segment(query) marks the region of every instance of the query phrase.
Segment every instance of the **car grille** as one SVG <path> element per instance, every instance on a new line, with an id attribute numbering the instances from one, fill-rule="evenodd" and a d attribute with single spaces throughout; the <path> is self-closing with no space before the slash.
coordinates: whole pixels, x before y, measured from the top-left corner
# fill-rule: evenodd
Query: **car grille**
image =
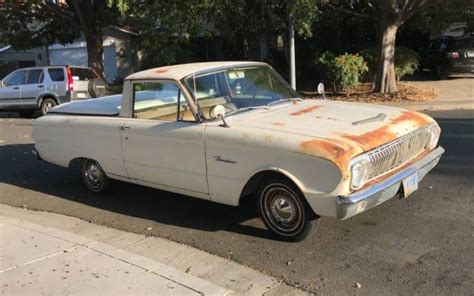
<path id="1" fill-rule="evenodd" d="M 403 164 L 407 162 L 418 155 L 423 151 L 424 151 L 430 140 L 432 126 L 430 125 L 425 127 L 418 129 L 411 133 L 372 151 L 368 153 L 368 156 L 370 164 L 370 170 L 369 179 L 374 178 Z"/>

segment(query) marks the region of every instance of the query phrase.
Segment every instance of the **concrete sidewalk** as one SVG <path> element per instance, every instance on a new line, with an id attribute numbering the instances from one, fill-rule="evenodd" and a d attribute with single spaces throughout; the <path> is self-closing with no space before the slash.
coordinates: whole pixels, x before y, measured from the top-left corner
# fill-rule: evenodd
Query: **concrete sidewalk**
<path id="1" fill-rule="evenodd" d="M 85 222 L 79 219 L 45 212 L 37 212 L 0 205 L 0 294 L 5 295 L 63 295 L 67 294 L 94 295 L 231 295 L 306 295 L 306 293 L 282 284 L 274 278 L 238 264 L 187 246 L 158 238 L 129 233 Z"/>

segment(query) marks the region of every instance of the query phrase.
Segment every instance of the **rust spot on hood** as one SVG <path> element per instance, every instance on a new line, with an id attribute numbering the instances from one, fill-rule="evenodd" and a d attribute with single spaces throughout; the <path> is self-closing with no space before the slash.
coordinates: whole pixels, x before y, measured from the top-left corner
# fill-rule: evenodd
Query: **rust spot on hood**
<path id="1" fill-rule="evenodd" d="M 304 114 L 309 113 L 320 108 L 322 106 L 317 105 L 315 106 L 308 107 L 295 112 L 290 113 L 291 116 L 298 116 Z"/>
<path id="2" fill-rule="evenodd" d="M 433 121 L 430 117 L 424 115 L 417 112 L 409 111 L 404 111 L 398 116 L 390 120 L 390 122 L 377 129 L 358 135 L 341 134 L 341 137 L 356 142 L 360 145 L 367 151 L 374 148 L 395 140 L 401 136 L 423 126 L 425 126 Z"/>
<path id="3" fill-rule="evenodd" d="M 283 126 L 286 124 L 282 122 L 274 122 L 270 124 L 273 124 L 271 125 L 279 126 Z"/>

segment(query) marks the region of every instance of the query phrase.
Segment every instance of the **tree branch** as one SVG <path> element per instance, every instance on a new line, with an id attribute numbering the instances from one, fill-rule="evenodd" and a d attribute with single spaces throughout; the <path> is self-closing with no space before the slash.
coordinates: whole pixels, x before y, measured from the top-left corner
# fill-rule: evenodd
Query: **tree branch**
<path id="1" fill-rule="evenodd" d="M 356 16 L 363 18 L 375 20 L 379 19 L 376 16 L 367 14 L 358 13 L 351 10 L 342 8 L 343 7 L 335 6 L 335 5 L 331 3 L 330 3 L 325 4 L 329 6 L 332 8 L 342 12 L 348 14 Z"/>

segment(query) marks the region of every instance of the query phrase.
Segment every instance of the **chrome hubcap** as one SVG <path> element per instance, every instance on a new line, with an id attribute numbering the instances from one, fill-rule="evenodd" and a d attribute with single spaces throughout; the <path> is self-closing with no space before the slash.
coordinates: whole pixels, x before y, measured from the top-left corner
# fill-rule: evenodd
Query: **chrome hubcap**
<path id="1" fill-rule="evenodd" d="M 85 163 L 84 172 L 84 176 L 86 181 L 91 188 L 96 189 L 101 187 L 102 185 L 102 178 L 103 180 L 102 172 L 99 166 L 96 162 L 90 160 Z"/>
<path id="2" fill-rule="evenodd" d="M 295 214 L 293 206 L 283 197 L 277 197 L 274 201 L 271 208 L 273 216 L 280 222 L 286 222 L 286 223 L 291 221 Z"/>
<path id="3" fill-rule="evenodd" d="M 266 190 L 264 190 L 263 205 L 266 216 L 268 221 L 272 227 L 282 232 L 292 232 L 302 225 L 302 221 L 303 217 L 301 205 L 297 202 L 297 198 L 293 192 L 285 187 L 276 185 L 278 186 L 271 186 Z"/>

